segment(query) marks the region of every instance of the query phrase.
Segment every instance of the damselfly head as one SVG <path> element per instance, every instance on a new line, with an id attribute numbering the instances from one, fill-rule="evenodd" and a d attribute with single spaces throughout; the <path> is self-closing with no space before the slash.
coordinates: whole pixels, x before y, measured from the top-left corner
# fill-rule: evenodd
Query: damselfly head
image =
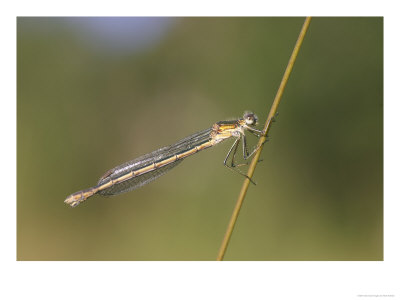
<path id="1" fill-rule="evenodd" d="M 245 112 L 243 116 L 243 118 L 245 121 L 247 125 L 249 125 L 253 126 L 257 125 L 258 119 L 258 118 L 254 113 L 250 112 Z"/>

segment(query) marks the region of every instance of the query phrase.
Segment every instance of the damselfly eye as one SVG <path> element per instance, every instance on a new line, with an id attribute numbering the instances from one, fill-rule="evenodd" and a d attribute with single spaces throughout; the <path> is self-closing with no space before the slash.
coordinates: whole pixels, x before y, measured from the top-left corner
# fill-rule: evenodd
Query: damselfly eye
<path id="1" fill-rule="evenodd" d="M 246 112 L 243 117 L 243 118 L 245 121 L 247 125 L 257 125 L 258 119 L 256 115 L 254 113 L 250 112 Z"/>

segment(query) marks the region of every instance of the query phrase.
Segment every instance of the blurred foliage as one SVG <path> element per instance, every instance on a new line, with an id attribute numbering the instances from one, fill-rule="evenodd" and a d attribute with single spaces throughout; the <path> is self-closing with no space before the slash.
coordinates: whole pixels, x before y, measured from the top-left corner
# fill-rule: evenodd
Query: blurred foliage
<path id="1" fill-rule="evenodd" d="M 191 157 L 171 172 L 143 188 L 110 198 L 94 197 L 73 209 L 62 202 L 71 193 L 94 185 L 103 173 L 114 166 L 171 143 L 221 120 L 239 117 L 246 109 L 257 112 L 262 124 L 266 117 L 304 19 L 300 18 L 179 18 L 158 43 L 142 51 L 123 55 L 116 55 L 93 48 L 59 18 L 18 18 L 17 27 L 17 260 L 215 260 L 243 178 L 223 167 L 222 162 L 229 147 L 229 142 Z M 383 18 L 314 18 L 283 96 L 277 120 L 270 132 L 271 139 L 264 148 L 254 179 L 258 184 L 250 188 L 226 254 L 225 260 L 383 260 Z"/>

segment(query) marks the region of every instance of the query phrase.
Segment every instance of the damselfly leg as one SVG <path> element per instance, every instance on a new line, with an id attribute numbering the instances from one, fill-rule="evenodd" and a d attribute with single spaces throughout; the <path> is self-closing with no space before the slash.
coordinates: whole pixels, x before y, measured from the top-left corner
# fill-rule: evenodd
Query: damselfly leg
<path id="1" fill-rule="evenodd" d="M 245 164 L 235 164 L 235 158 L 239 144 L 240 140 L 242 140 L 243 150 L 243 155 L 244 159 L 251 157 L 245 154 L 248 153 L 247 145 L 246 147 L 245 135 L 239 135 L 236 139 L 229 151 L 224 161 L 224 166 L 225 166 L 250 180 L 250 182 L 256 185 L 256 184 L 250 177 L 245 174 L 239 169 L 236 167 L 239 167 L 243 165 L 247 165 L 247 163 Z M 228 159 L 231 154 L 232 154 L 231 161 L 230 159 L 230 164 L 227 164 Z M 251 155 L 256 152 L 253 151 Z"/>

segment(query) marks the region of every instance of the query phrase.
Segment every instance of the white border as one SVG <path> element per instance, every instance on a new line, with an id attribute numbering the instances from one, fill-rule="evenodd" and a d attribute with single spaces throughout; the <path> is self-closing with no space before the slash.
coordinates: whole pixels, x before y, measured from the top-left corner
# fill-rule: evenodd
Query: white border
<path id="1" fill-rule="evenodd" d="M 2 164 L 6 169 L 1 172 L 2 191 L 9 191 L 2 198 L 1 221 L 1 251 L 2 299 L 163 299 L 168 298 L 181 299 L 278 299 L 360 299 L 357 294 L 395 294 L 390 299 L 400 298 L 399 285 L 395 278 L 399 271 L 398 257 L 399 249 L 398 238 L 399 200 L 397 188 L 399 180 L 398 114 L 399 110 L 398 77 L 398 27 L 397 4 L 380 4 L 376 1 L 289 1 L 270 2 L 254 1 L 206 1 L 194 2 L 186 1 L 143 1 L 136 3 L 129 1 L 97 2 L 67 1 L 19 1 L 1 13 L 1 33 L 3 44 L 1 51 L 1 81 L 4 92 L 1 98 L 2 108 L 1 126 L 2 146 Z M 15 68 L 16 54 L 16 15 L 127 15 L 169 15 L 173 16 L 188 15 L 232 15 L 236 16 L 251 15 L 342 15 L 385 16 L 385 191 L 385 262 L 167 262 L 16 262 L 15 200 L 16 182 L 15 164 L 16 158 L 16 111 L 15 94 L 16 72 Z"/>

